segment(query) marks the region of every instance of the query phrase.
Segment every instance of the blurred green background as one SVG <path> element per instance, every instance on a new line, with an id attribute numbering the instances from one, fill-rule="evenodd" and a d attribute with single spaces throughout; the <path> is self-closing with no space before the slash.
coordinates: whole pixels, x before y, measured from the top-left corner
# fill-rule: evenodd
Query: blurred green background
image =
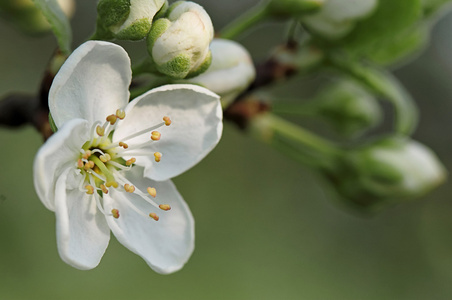
<path id="1" fill-rule="evenodd" d="M 223 139 L 215 150 L 199 165 L 174 180 L 179 190 L 189 204 L 196 219 L 196 250 L 187 265 L 176 274 L 163 276 L 155 273 L 138 257 L 122 246 L 113 238 L 100 266 L 90 271 L 79 271 L 65 264 L 58 256 L 55 238 L 55 216 L 42 205 L 35 194 L 32 181 L 32 161 L 43 141 L 33 128 L 25 127 L 18 130 L 0 129 L 0 299 L 267 299 L 452 299 L 452 184 L 448 182 L 422 199 L 392 208 L 372 217 L 359 216 L 334 205 L 335 194 L 321 177 L 287 159 L 277 152 L 249 139 L 230 124 L 225 124 Z M 452 38 L 452 15 L 448 14 L 435 25 L 430 45 L 417 59 L 394 72 L 418 102 L 421 112 L 420 125 L 414 137 L 434 150 L 448 169 L 452 171 Z M 37 92 L 43 71 L 56 44 L 52 35 L 38 38 L 25 37 L 4 20 L 0 20 L 0 96 L 15 91 Z M 270 46 L 281 38 L 282 24 L 269 23 L 241 41 L 258 59 L 264 57 Z M 244 9 L 253 5 L 256 1 L 206 1 L 198 1 L 210 13 L 217 30 Z M 77 11 L 72 23 L 75 32 L 74 45 L 79 45 L 95 28 L 95 1 L 77 1 Z M 137 56 L 144 51 L 144 45 L 129 43 L 126 47 Z"/>

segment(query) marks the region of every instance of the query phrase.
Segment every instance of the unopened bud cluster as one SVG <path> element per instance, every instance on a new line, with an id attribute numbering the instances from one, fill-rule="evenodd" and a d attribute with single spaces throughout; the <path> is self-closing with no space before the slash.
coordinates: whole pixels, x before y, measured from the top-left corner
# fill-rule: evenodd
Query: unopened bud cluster
<path id="1" fill-rule="evenodd" d="M 176 79 L 181 79 L 195 76 L 205 71 L 209 66 L 211 62 L 211 54 L 209 45 L 213 38 L 214 29 L 210 17 L 202 7 L 195 3 L 187 1 L 180 1 L 171 5 L 164 15 L 164 17 L 157 20 L 153 23 L 147 39 L 147 48 L 153 65 L 159 72 Z"/>
<path id="2" fill-rule="evenodd" d="M 364 208 L 377 209 L 388 205 L 392 205 L 421 196 L 433 189 L 443 182 L 446 176 L 446 171 L 432 150 L 417 142 L 405 137 L 394 136 L 378 140 L 361 148 L 349 151 L 342 157 L 339 169 L 329 174 L 332 181 L 341 195 L 353 204 Z"/>

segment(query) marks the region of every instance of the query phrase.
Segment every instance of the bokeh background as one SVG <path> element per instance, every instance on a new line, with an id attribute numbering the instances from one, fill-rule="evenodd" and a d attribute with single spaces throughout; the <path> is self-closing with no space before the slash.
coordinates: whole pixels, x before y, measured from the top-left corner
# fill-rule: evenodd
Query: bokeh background
<path id="1" fill-rule="evenodd" d="M 174 275 L 159 275 L 149 269 L 142 259 L 126 249 L 113 238 L 99 266 L 92 271 L 80 271 L 65 264 L 58 256 L 55 238 L 55 216 L 38 201 L 32 181 L 32 165 L 35 153 L 42 143 L 41 137 L 30 126 L 11 131 L 0 127 L 0 299 L 259 299 L 452 299 L 452 182 L 447 182 L 424 198 L 392 208 L 372 217 L 359 216 L 336 205 L 334 191 L 316 173 L 293 162 L 275 151 L 248 138 L 230 124 L 225 124 L 224 135 L 219 145 L 203 162 L 174 180 L 179 190 L 189 204 L 196 219 L 196 250 L 187 265 Z M 422 54 L 408 64 L 393 71 L 418 102 L 421 112 L 421 121 L 414 137 L 434 150 L 448 169 L 452 171 L 452 14 L 447 14 L 434 27 L 430 44 Z M 52 35 L 36 38 L 25 37 L 4 20 L 0 20 L 0 96 L 16 91 L 37 92 L 43 71 L 56 44 Z M 263 59 L 271 46 L 280 40 L 284 26 L 280 23 L 268 23 L 240 40 L 253 54 L 256 59 Z M 219 29 L 240 12 L 258 2 L 238 0 L 222 1 L 199 1 L 211 15 L 215 27 Z M 79 44 L 94 31 L 95 1 L 79 0 L 72 24 L 75 32 L 74 45 Z M 130 43 L 125 45 L 136 57 L 144 52 L 144 44 Z"/>

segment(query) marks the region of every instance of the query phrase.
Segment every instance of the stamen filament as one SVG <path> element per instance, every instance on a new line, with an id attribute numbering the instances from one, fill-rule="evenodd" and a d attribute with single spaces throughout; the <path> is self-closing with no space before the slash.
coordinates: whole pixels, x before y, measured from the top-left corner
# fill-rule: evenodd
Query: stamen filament
<path id="1" fill-rule="evenodd" d="M 96 191 L 93 195 L 95 199 L 97 208 L 105 215 L 106 215 L 105 211 L 100 200 L 100 196 L 99 196 Z M 94 178 L 91 176 L 89 176 L 90 185 L 95 186 Z"/>
<path id="2" fill-rule="evenodd" d="M 104 209 L 100 200 L 100 197 L 96 192 L 93 196 L 95 197 L 96 205 L 99 210 L 105 215 L 107 215 L 107 214 Z"/>
<path id="3" fill-rule="evenodd" d="M 153 130 L 157 129 L 165 125 L 165 122 L 162 122 L 158 124 L 137 132 L 128 136 L 124 138 L 122 138 L 120 142 L 124 142 L 141 135 L 147 133 L 148 133 Z M 106 147 L 104 147 L 104 150 L 106 150 L 117 147 L 119 146 L 119 142 L 115 142 L 117 143 L 112 143 L 112 144 Z"/>
<path id="4" fill-rule="evenodd" d="M 120 155 L 128 152 L 129 151 L 135 150 L 143 148 L 148 145 L 152 143 L 153 141 L 154 140 L 151 140 L 144 142 L 140 144 L 136 144 L 131 146 L 126 147 L 128 148 L 119 149 L 115 150 L 116 152 L 116 154 Z"/>
<path id="5" fill-rule="evenodd" d="M 124 201 L 124 203 L 134 210 L 136 212 L 142 216 L 147 217 L 149 216 L 147 215 L 137 208 L 132 202 L 133 201 L 128 200 L 130 201 Z"/>
<path id="6" fill-rule="evenodd" d="M 146 194 L 139 189 L 135 187 L 134 193 L 142 198 L 147 202 L 153 206 L 157 208 L 159 208 L 159 205 L 150 199 L 147 194 Z M 118 173 L 117 172 L 116 176 L 121 185 L 125 186 L 123 185 L 127 184 L 132 185 L 132 183 L 130 182 L 123 176 Z"/>
<path id="7" fill-rule="evenodd" d="M 89 173 L 89 174 L 94 176 L 101 180 L 102 181 L 104 181 L 105 183 L 106 180 L 107 179 L 101 176 L 102 175 L 95 173 L 97 172 L 91 171 L 87 173 Z"/>
<path id="8" fill-rule="evenodd" d="M 124 170 L 130 170 L 131 168 L 131 166 L 124 166 L 116 162 L 109 160 L 111 161 L 108 161 L 109 164 L 119 169 Z"/>
<path id="9" fill-rule="evenodd" d="M 79 187 L 78 187 L 80 191 L 85 192 L 86 192 L 86 189 L 83 188 L 83 184 L 84 185 L 86 180 L 85 176 L 83 176 L 80 181 L 79 183 Z"/>
<path id="10" fill-rule="evenodd" d="M 101 150 L 99 149 L 94 149 L 90 151 L 92 152 L 90 153 L 98 153 L 102 155 L 106 154 Z"/>

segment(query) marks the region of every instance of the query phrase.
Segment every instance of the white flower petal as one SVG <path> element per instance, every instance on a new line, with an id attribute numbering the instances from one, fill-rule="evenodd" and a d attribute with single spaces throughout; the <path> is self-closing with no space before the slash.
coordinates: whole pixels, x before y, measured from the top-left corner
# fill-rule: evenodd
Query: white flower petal
<path id="1" fill-rule="evenodd" d="M 64 126 L 49 138 L 43 146 L 38 151 L 34 161 L 33 171 L 34 173 L 34 183 L 36 191 L 40 199 L 47 208 L 52 211 L 55 209 L 54 198 L 55 184 L 63 169 L 68 167 L 68 164 L 73 164 L 75 171 L 75 165 L 80 154 L 79 150 L 87 139 L 89 127 L 87 121 L 80 119 L 73 119 Z"/>
<path id="2" fill-rule="evenodd" d="M 104 121 L 107 115 L 115 113 L 116 109 L 122 108 L 127 104 L 129 97 L 128 87 L 131 81 L 131 73 L 130 60 L 125 50 L 119 46 L 111 43 L 98 41 L 88 41 L 75 50 L 60 69 L 53 81 L 49 94 L 49 109 L 58 128 L 65 122 L 74 118 L 80 118 L 85 119 L 92 123 L 96 121 Z"/>
<path id="3" fill-rule="evenodd" d="M 126 108 L 126 117 L 118 125 L 113 137 L 113 141 L 118 141 L 136 132 L 161 122 L 164 116 L 169 116 L 173 123 L 169 126 L 164 126 L 158 129 L 161 133 L 161 139 L 140 150 L 144 155 L 132 155 L 137 158 L 137 165 L 145 166 L 145 176 L 158 181 L 166 180 L 182 173 L 193 166 L 206 156 L 217 144 L 222 134 L 222 111 L 218 96 L 206 89 L 195 85 L 176 84 L 163 86 L 152 90 L 132 101 Z M 145 142 L 150 140 L 150 132 L 134 138 L 126 142 L 131 146 Z M 163 154 L 161 162 L 156 163 L 152 154 L 157 151 Z"/>
<path id="4" fill-rule="evenodd" d="M 58 251 L 63 261 L 76 268 L 84 270 L 96 267 L 99 263 L 109 243 L 110 233 L 104 214 L 97 209 L 96 203 L 92 195 L 89 195 L 77 189 L 68 190 L 66 184 L 68 173 L 72 171 L 72 168 L 67 168 L 57 180 L 55 195 L 55 207 Z"/>
<path id="5" fill-rule="evenodd" d="M 136 166 L 131 170 L 123 173 L 137 188 L 145 192 L 148 186 L 156 187 L 157 193 L 155 200 L 162 203 L 171 205 L 171 211 L 164 211 L 154 207 L 139 196 L 116 189 L 110 189 L 110 193 L 104 196 L 104 203 L 106 210 L 118 209 L 120 215 L 118 219 L 107 217 L 107 221 L 113 233 L 120 243 L 144 259 L 152 269 L 159 273 L 166 274 L 179 270 L 188 260 L 194 249 L 194 222 L 193 217 L 187 205 L 171 181 L 155 182 L 142 177 L 143 168 Z M 154 211 L 160 218 L 158 222 L 146 215 Z M 144 215 L 138 213 L 130 207 L 130 203 L 140 210 Z"/>

